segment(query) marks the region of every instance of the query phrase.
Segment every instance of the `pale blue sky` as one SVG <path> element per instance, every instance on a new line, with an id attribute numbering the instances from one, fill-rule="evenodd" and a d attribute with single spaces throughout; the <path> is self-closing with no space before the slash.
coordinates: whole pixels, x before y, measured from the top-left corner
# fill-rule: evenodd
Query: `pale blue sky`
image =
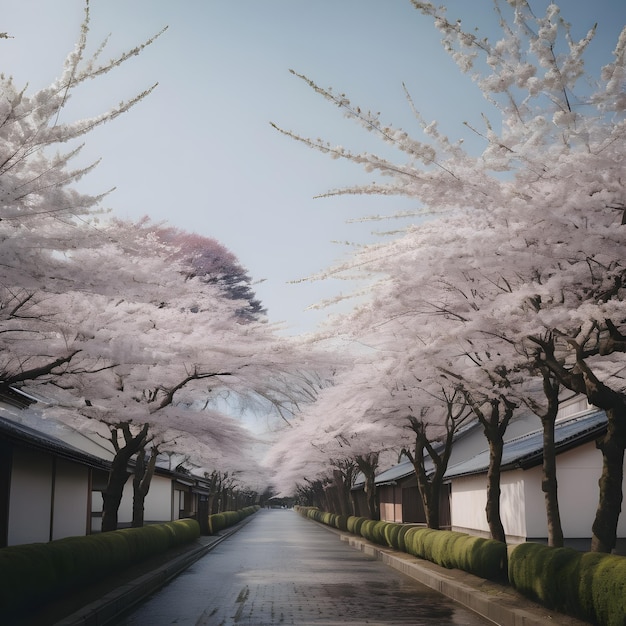
<path id="1" fill-rule="evenodd" d="M 157 81 L 159 88 L 135 109 L 89 137 L 82 159 L 103 161 L 83 185 L 92 192 L 118 187 L 104 203 L 122 217 L 137 218 L 144 214 L 219 240 L 235 253 L 255 280 L 265 280 L 255 288 L 275 322 L 284 321 L 295 331 L 309 330 L 322 314 L 303 309 L 343 288 L 341 284 L 288 284 L 327 267 L 347 251 L 331 241 L 372 241 L 370 224 L 345 224 L 348 219 L 373 213 L 389 213 L 411 207 L 405 199 L 346 197 L 313 200 L 313 196 L 331 189 L 371 180 L 355 166 L 334 161 L 282 136 L 270 127 L 270 120 L 284 128 L 351 147 L 378 150 L 381 146 L 288 72 L 289 67 L 348 96 L 362 108 L 383 112 L 382 118 L 411 130 L 416 128 L 403 95 L 403 81 L 426 120 L 437 119 L 453 137 L 466 136 L 462 121 L 476 121 L 488 106 L 467 77 L 463 77 L 441 48 L 435 27 L 405 0 L 91 0 L 93 47 L 111 32 L 107 57 L 136 44 L 168 25 L 170 30 L 140 56 L 76 95 L 71 113 L 93 115 Z M 1 28 L 14 38 L 0 41 L 0 71 L 34 88 L 46 85 L 59 74 L 64 57 L 77 40 L 84 0 L 0 0 Z M 560 7 L 579 38 L 597 21 L 598 35 L 591 52 L 606 63 L 626 16 L 625 0 L 563 0 Z M 491 0 L 448 0 L 450 17 L 460 15 L 468 26 L 475 23 L 487 35 L 496 23 Z M 540 13 L 548 3 L 543 0 L 532 3 Z"/>

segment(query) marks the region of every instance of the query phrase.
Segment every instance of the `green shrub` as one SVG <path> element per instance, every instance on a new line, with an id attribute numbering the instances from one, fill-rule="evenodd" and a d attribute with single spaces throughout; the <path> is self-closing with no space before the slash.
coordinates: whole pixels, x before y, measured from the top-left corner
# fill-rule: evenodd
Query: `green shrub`
<path id="1" fill-rule="evenodd" d="M 397 549 L 403 552 L 407 552 L 406 542 L 405 538 L 409 530 L 413 529 L 415 527 L 405 525 L 401 525 L 398 533 L 397 540 Z"/>
<path id="2" fill-rule="evenodd" d="M 471 559 L 472 564 L 470 572 L 479 577 L 495 581 L 508 582 L 508 563 L 507 548 L 506 543 L 491 539 L 484 539 L 484 541 L 478 542 L 474 545 L 473 552 Z"/>
<path id="3" fill-rule="evenodd" d="M 469 572 L 473 571 L 472 568 L 476 565 L 480 547 L 487 539 L 480 537 L 466 534 L 458 539 L 453 546 L 454 556 L 458 568 Z"/>
<path id="4" fill-rule="evenodd" d="M 88 542 L 83 541 L 81 542 L 83 549 L 86 544 L 95 547 L 96 552 L 95 559 L 98 564 L 99 576 L 104 576 L 123 569 L 131 563 L 130 558 L 130 549 L 123 535 L 116 532 L 108 532 L 88 537 Z M 169 544 L 158 544 L 158 546 L 153 553 L 156 553 L 167 550 Z"/>
<path id="5" fill-rule="evenodd" d="M 225 519 L 224 514 L 218 513 L 216 514 L 209 515 L 208 522 L 209 529 L 209 533 L 212 535 L 216 534 L 220 531 L 226 527 Z"/>
<path id="6" fill-rule="evenodd" d="M 377 522 L 373 520 L 364 519 L 362 523 L 360 524 L 360 528 L 359 532 L 362 537 L 369 541 L 374 542 L 374 527 Z"/>
<path id="7" fill-rule="evenodd" d="M 373 541 L 380 545 L 387 545 L 385 534 L 385 530 L 389 523 L 384 521 L 376 521 L 373 528 Z"/>
<path id="8" fill-rule="evenodd" d="M 385 541 L 388 546 L 394 549 L 398 550 L 399 548 L 398 538 L 402 527 L 400 524 L 394 523 L 388 523 L 384 530 Z"/>
<path id="9" fill-rule="evenodd" d="M 213 535 L 227 528 L 236 524 L 259 510 L 260 506 L 256 505 L 252 505 L 236 511 L 226 511 L 208 516 L 208 522 L 209 534 Z M 305 507 L 299 507 L 297 512 L 308 517 L 311 511 L 316 511 L 316 509 L 309 509 Z M 179 522 L 186 521 L 192 522 L 195 520 L 179 520 Z"/>
<path id="10" fill-rule="evenodd" d="M 3 548 L 0 552 L 0 595 L 3 614 L 11 615 L 23 608 L 30 608 L 34 609 L 54 597 L 55 589 L 56 575 L 50 554 L 46 549 L 46 544 L 39 543 Z"/>
<path id="11" fill-rule="evenodd" d="M 531 598 L 550 608 L 562 610 L 567 594 L 572 598 L 571 602 L 578 604 L 578 585 L 575 579 L 578 570 L 581 557 L 581 553 L 567 548 L 552 548 L 545 545 L 526 543 L 513 548 L 509 560 L 509 579 L 516 589 Z M 564 577 L 563 572 L 567 566 L 570 576 Z"/>
<path id="12" fill-rule="evenodd" d="M 432 561 L 432 541 L 428 538 L 439 531 L 427 528 L 417 528 L 415 533 L 412 536 L 412 544 L 410 553 L 417 557 Z"/>
<path id="13" fill-rule="evenodd" d="M 594 611 L 596 621 L 605 626 L 624 626 L 626 619 L 626 557 L 611 555 L 607 555 L 598 563 L 593 576 L 592 591 Z"/>
<path id="14" fill-rule="evenodd" d="M 166 551 L 169 547 L 192 541 L 199 536 L 199 524 L 194 520 L 181 520 L 174 522 L 127 529 L 87 536 L 71 537 L 47 543 L 21 545 L 0 549 L 0 622 L 11 621 L 18 615 L 23 616 L 62 594 L 82 588 L 148 557 Z"/>
<path id="15" fill-rule="evenodd" d="M 351 533 L 357 535 L 361 535 L 361 527 L 363 523 L 367 518 L 362 517 L 358 516 L 349 516 L 347 520 L 347 530 Z"/>
<path id="16" fill-rule="evenodd" d="M 594 581 L 597 569 L 600 563 L 605 559 L 606 555 L 602 553 L 589 552 L 582 554 L 581 558 L 578 589 L 579 605 L 582 616 L 592 622 L 595 617 L 595 607 L 593 589 L 594 591 Z"/>
<path id="17" fill-rule="evenodd" d="M 165 523 L 164 526 L 169 529 L 173 537 L 173 545 L 176 546 L 185 544 L 199 538 L 200 534 L 200 528 L 198 522 L 192 519 L 181 519 L 171 522 Z"/>
<path id="18" fill-rule="evenodd" d="M 468 535 L 464 533 L 444 530 L 440 530 L 432 535 L 431 548 L 431 558 L 434 563 L 447 568 L 459 568 L 459 554 L 455 547 L 458 542 L 462 544 L 462 540 Z"/>
<path id="19" fill-rule="evenodd" d="M 423 529 L 415 526 L 411 526 L 405 531 L 404 536 L 405 552 L 414 556 L 421 557 L 421 555 L 415 553 L 414 546 L 415 546 L 414 539 L 416 533 Z"/>
<path id="20" fill-rule="evenodd" d="M 509 577 L 511 585 L 517 590 L 528 597 L 558 611 L 581 617 L 591 622 L 607 626 L 624 626 L 624 616 L 626 616 L 626 557 L 596 553 L 582 553 L 566 548 L 553 548 L 538 544 L 527 543 L 514 547 L 509 557 Z"/>

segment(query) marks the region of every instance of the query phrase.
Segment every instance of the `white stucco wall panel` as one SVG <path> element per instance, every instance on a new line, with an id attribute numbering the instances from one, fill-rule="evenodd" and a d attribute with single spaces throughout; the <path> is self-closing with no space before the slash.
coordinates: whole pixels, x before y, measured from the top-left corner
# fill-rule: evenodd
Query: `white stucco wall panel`
<path id="1" fill-rule="evenodd" d="M 154 475 L 151 482 L 149 490 L 144 503 L 144 520 L 147 522 L 163 522 L 172 521 L 172 483 L 170 478 L 156 475 Z M 130 524 L 132 520 L 133 490 L 132 475 L 126 483 L 124 487 L 122 500 L 118 513 L 118 523 L 123 524 Z"/>
<path id="2" fill-rule="evenodd" d="M 539 466 L 530 469 L 523 472 L 526 510 L 525 509 L 526 525 L 526 538 L 547 538 L 547 523 L 544 493 L 541 486 L 542 480 L 542 468 Z"/>
<path id="3" fill-rule="evenodd" d="M 451 524 L 453 528 L 470 529 L 485 532 L 489 531 L 486 519 L 485 509 L 486 501 L 486 490 L 485 475 L 456 478 L 452 483 L 451 488 Z"/>
<path id="4" fill-rule="evenodd" d="M 602 466 L 602 456 L 592 442 L 560 454 L 557 458 L 557 473 L 560 513 L 564 536 L 572 539 L 589 538 L 598 502 L 598 482 Z M 514 470 L 503 473 L 501 479 L 501 515 L 506 534 L 512 538 L 547 538 L 547 525 L 544 495 L 541 486 L 543 469 L 539 466 L 526 470 Z M 485 512 L 486 496 L 486 474 L 457 478 L 452 482 L 451 503 L 452 527 L 471 530 L 482 534 L 488 531 Z M 626 514 L 622 513 L 618 527 L 618 537 L 626 537 Z"/>
<path id="5" fill-rule="evenodd" d="M 87 467 L 59 459 L 56 463 L 56 470 L 54 490 L 53 529 L 53 539 L 59 539 L 70 536 L 81 536 L 86 534 L 87 528 L 87 518 L 89 502 L 89 472 Z"/>
<path id="6" fill-rule="evenodd" d="M 13 455 L 9 505 L 8 536 L 8 546 L 37 542 L 47 542 L 50 538 L 50 510 L 52 498 L 52 457 L 35 452 L 28 449 L 16 448 Z"/>
<path id="7" fill-rule="evenodd" d="M 172 521 L 172 483 L 170 478 L 155 475 L 152 479 L 149 491 L 145 499 L 144 519 L 147 521 L 165 522 Z"/>
<path id="8" fill-rule="evenodd" d="M 132 521 L 132 509 L 133 497 L 132 476 L 130 476 L 124 486 L 122 499 L 118 511 L 118 524 L 130 524 Z"/>
<path id="9" fill-rule="evenodd" d="M 526 498 L 524 488 L 524 482 L 525 478 L 521 470 L 506 472 L 501 475 L 501 486 L 500 509 L 501 518 L 504 529 L 507 536 L 520 537 L 526 537 L 527 528 L 526 511 Z M 486 490 L 486 475 L 484 475 L 485 487 Z"/>

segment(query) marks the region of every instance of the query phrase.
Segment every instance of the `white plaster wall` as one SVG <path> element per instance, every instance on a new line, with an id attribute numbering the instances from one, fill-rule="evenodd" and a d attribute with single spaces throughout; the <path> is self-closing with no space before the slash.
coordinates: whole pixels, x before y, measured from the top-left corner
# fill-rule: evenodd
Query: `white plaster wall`
<path id="1" fill-rule="evenodd" d="M 598 482 L 602 467 L 602 455 L 595 447 L 595 443 L 591 442 L 557 456 L 557 472 L 560 515 L 565 539 L 589 538 L 598 502 Z M 523 538 L 547 538 L 547 526 L 544 495 L 541 489 L 542 468 L 539 466 L 528 470 L 515 470 L 503 473 L 501 479 L 501 513 L 506 535 Z M 473 530 L 481 534 L 488 532 L 485 512 L 486 496 L 486 474 L 457 478 L 452 481 L 451 500 L 452 527 Z M 626 537 L 626 513 L 622 512 L 618 526 L 617 537 Z"/>
<path id="2" fill-rule="evenodd" d="M 592 526 L 598 503 L 599 490 L 598 483 L 602 469 L 602 456 L 600 451 L 596 449 L 594 441 L 590 443 L 557 456 L 557 474 L 560 512 L 564 535 L 570 538 L 592 537 Z M 618 529 L 618 536 L 626 537 L 626 521 L 623 509 Z"/>
<path id="3" fill-rule="evenodd" d="M 171 479 L 166 477 L 155 475 L 152 479 L 149 491 L 146 497 L 145 503 L 144 518 L 147 521 L 151 521 L 163 522 L 172 521 L 172 484 Z"/>
<path id="4" fill-rule="evenodd" d="M 90 532 L 93 533 L 100 532 L 102 527 L 102 518 L 101 516 L 103 509 L 103 500 L 101 491 L 92 491 L 92 495 L 91 510 L 92 511 Z M 100 515 L 93 515 L 99 513 Z"/>
<path id="5" fill-rule="evenodd" d="M 500 509 L 501 518 L 505 533 L 508 536 L 524 538 L 527 536 L 526 509 L 526 501 L 524 489 L 525 478 L 523 470 L 508 471 L 501 474 L 501 486 Z M 486 491 L 486 474 L 483 478 Z"/>
<path id="6" fill-rule="evenodd" d="M 170 478 L 154 475 L 151 482 L 149 490 L 144 503 L 144 520 L 152 522 L 157 521 L 172 521 L 172 487 Z M 133 486 L 131 475 L 124 487 L 122 500 L 118 512 L 118 523 L 123 524 L 128 524 L 132 522 Z"/>
<path id="7" fill-rule="evenodd" d="M 525 492 L 527 531 L 526 538 L 547 538 L 547 524 L 545 502 L 544 494 L 541 487 L 542 477 L 542 468 L 540 466 L 524 471 L 524 488 Z"/>
<path id="8" fill-rule="evenodd" d="M 132 509 L 133 497 L 132 476 L 130 476 L 124 486 L 122 498 L 118 511 L 118 524 L 130 524 L 132 521 Z"/>
<path id="9" fill-rule="evenodd" d="M 486 519 L 485 509 L 486 501 L 486 490 L 485 475 L 458 477 L 451 484 L 451 524 L 453 528 L 471 529 L 483 532 L 489 531 Z"/>
<path id="10" fill-rule="evenodd" d="M 59 458 L 56 463 L 56 473 L 54 491 L 53 531 L 52 539 L 58 539 L 70 536 L 81 536 L 86 534 L 87 528 L 87 520 L 89 501 L 89 472 L 88 468 Z"/>
<path id="11" fill-rule="evenodd" d="M 172 505 L 173 519 L 175 520 L 180 519 L 180 511 L 184 509 L 184 490 L 174 488 L 173 494 Z"/>
<path id="12" fill-rule="evenodd" d="M 601 455 L 591 443 L 557 456 L 557 475 L 559 508 L 564 538 L 591 538 L 591 529 L 598 501 L 598 480 L 601 469 Z M 525 478 L 527 538 L 546 538 L 548 533 L 544 494 L 541 489 L 542 467 L 538 466 L 524 472 Z"/>
<path id="13" fill-rule="evenodd" d="M 602 454 L 596 449 L 594 441 L 557 456 L 557 473 L 559 508 L 564 536 L 571 539 L 591 537 L 593 521 L 595 517 L 599 494 L 598 481 L 602 468 Z M 541 490 L 541 466 L 526 472 L 526 484 L 528 531 L 528 537 L 547 537 L 547 527 L 544 496 Z M 618 526 L 618 537 L 626 537 L 626 515 L 622 513 Z"/>
<path id="14" fill-rule="evenodd" d="M 14 450 L 9 503 L 8 538 L 8 545 L 14 545 L 37 542 L 48 542 L 50 537 L 50 511 L 52 496 L 52 457 L 26 449 L 17 448 Z"/>
<path id="15" fill-rule="evenodd" d="M 489 528 L 486 517 L 486 473 L 480 475 L 456 478 L 452 483 L 451 494 L 451 519 L 452 527 L 482 534 L 489 533 Z M 500 502 L 502 522 L 507 535 L 518 537 L 526 537 L 524 478 L 521 471 L 502 473 L 501 480 L 501 498 Z"/>

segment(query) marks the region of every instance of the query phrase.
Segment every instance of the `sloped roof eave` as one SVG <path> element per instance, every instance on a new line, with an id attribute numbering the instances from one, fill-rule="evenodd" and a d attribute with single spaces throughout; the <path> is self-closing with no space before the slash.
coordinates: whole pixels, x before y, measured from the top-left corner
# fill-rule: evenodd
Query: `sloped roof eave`
<path id="1" fill-rule="evenodd" d="M 25 425 L 0 417 L 0 437 L 28 448 L 49 453 L 63 459 L 98 469 L 108 471 L 110 467 L 110 463 L 104 459 L 80 450 L 52 436 L 40 432 Z"/>
<path id="2" fill-rule="evenodd" d="M 555 443 L 555 449 L 557 455 L 585 444 L 595 439 L 606 430 L 606 417 L 603 411 L 595 411 L 586 415 L 572 419 L 557 425 L 557 429 L 569 426 L 574 423 L 579 423 L 581 427 L 571 435 Z M 501 465 L 501 471 L 510 471 L 516 469 L 526 470 L 539 465 L 543 462 L 543 441 L 541 435 L 541 429 L 508 442 L 504 443 L 505 449 L 517 442 L 535 437 L 539 440 L 535 448 L 523 455 L 515 457 Z M 487 472 L 489 455 L 484 451 L 472 458 L 448 469 L 444 477 L 445 482 L 449 482 L 453 479 L 467 476 L 483 474 Z M 482 457 L 486 460 L 478 462 L 473 468 L 471 464 L 472 460 L 476 461 Z M 466 469 L 461 469 L 465 466 L 470 466 Z M 586 428 L 586 422 L 590 422 Z"/>

